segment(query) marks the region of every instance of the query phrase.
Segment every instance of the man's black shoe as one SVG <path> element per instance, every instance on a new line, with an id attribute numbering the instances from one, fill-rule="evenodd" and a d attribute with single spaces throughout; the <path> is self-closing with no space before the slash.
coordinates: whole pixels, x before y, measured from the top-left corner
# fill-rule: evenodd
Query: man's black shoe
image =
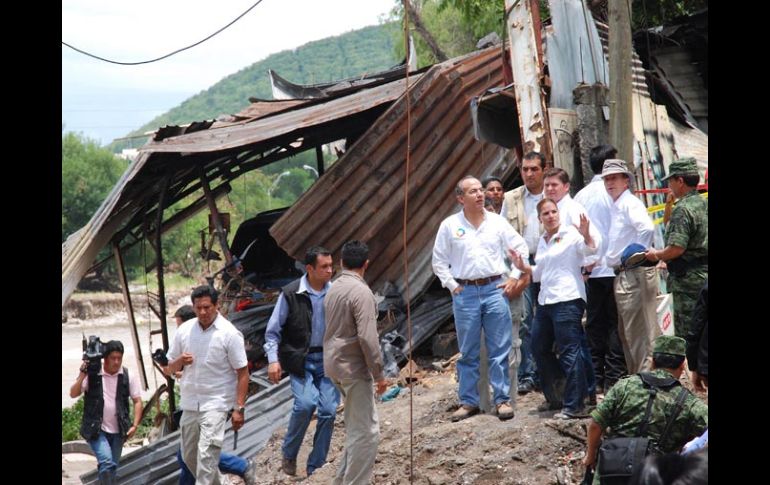
<path id="1" fill-rule="evenodd" d="M 524 381 L 523 383 L 519 383 L 517 393 L 520 395 L 524 395 L 529 393 L 535 390 L 535 388 L 534 384 L 530 381 Z"/>

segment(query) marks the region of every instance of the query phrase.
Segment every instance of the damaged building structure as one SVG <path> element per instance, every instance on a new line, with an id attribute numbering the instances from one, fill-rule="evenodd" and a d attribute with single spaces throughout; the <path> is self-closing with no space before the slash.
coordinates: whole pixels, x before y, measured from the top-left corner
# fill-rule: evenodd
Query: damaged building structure
<path id="1" fill-rule="evenodd" d="M 300 276 L 295 266 L 308 246 L 319 244 L 332 250 L 336 261 L 344 241 L 355 238 L 368 242 L 371 262 L 365 278 L 380 300 L 380 329 L 386 362 L 395 373 L 409 351 L 426 342 L 452 319 L 451 297 L 434 276 L 431 267 L 432 244 L 440 221 L 458 209 L 453 193 L 456 182 L 466 174 L 500 177 L 508 190 L 522 183 L 516 163 L 526 151 L 537 148 L 575 180 L 574 191 L 592 177 L 586 154 L 593 145 L 608 142 L 608 26 L 594 19 L 581 0 L 554 1 L 550 20 L 542 24 L 530 1 L 518 2 L 507 18 L 520 27 L 521 36 L 423 69 L 407 71 L 404 65 L 375 75 L 323 85 L 299 86 L 271 73 L 277 100 L 253 100 L 240 112 L 225 118 L 157 129 L 86 226 L 70 236 L 62 246 L 62 306 L 85 274 L 112 259 L 116 261 L 143 382 L 147 388 L 146 365 L 135 328 L 133 301 L 122 262 L 125 251 L 144 240 L 160 249 L 163 235 L 199 211 L 211 212 L 212 238 L 217 238 L 225 261 L 220 284 L 227 284 L 222 307 L 258 355 L 280 280 Z M 644 34 L 632 59 L 634 170 L 648 208 L 663 201 L 657 190 L 671 160 L 692 155 L 704 171 L 707 167 L 707 82 L 697 65 L 684 72 L 677 60 L 686 56 L 695 63 L 702 48 L 704 11 L 695 22 Z M 216 204 L 236 179 L 253 170 L 308 150 L 316 152 L 319 178 L 291 207 L 263 212 L 244 222 L 229 241 Z M 237 453 L 246 456 L 256 455 L 275 429 L 286 424 L 292 401 L 287 378 L 278 385 L 268 383 L 263 369 L 251 375 L 258 392 L 250 397 Z M 118 474 L 121 483 L 170 483 L 178 478 L 176 431 L 122 458 Z M 157 251 L 149 269 L 157 271 L 158 293 L 148 302 L 160 324 L 164 350 L 168 345 L 162 251 Z M 334 163 L 325 164 L 321 146 L 344 141 L 345 150 Z M 408 340 L 406 302 L 411 308 L 412 341 Z M 239 304 L 257 290 L 267 298 Z M 232 450 L 232 429 L 227 429 L 224 451 Z M 83 475 L 83 483 L 96 483 L 96 472 Z M 110 258 L 96 260 L 103 248 L 112 250 Z M 180 210 L 169 211 L 183 201 L 189 204 Z M 407 136 L 410 162 L 407 183 Z M 404 189 L 409 199 L 405 216 Z"/>

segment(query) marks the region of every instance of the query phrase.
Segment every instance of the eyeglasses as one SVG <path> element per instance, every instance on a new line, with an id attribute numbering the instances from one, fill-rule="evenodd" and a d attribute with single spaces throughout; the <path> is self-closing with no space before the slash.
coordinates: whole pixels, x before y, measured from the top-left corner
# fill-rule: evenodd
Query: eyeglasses
<path id="1" fill-rule="evenodd" d="M 484 189 L 482 188 L 475 188 L 467 191 L 466 194 L 471 195 L 483 194 L 484 193 Z"/>

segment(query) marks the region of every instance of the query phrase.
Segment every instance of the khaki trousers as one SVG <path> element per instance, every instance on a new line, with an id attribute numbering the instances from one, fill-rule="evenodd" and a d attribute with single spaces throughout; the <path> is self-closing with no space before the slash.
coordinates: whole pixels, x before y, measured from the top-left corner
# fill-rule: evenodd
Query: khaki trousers
<path id="1" fill-rule="evenodd" d="M 656 315 L 657 295 L 659 287 L 657 269 L 653 267 L 640 267 L 620 272 L 615 279 L 614 284 L 615 298 L 618 311 L 618 334 L 621 341 L 629 374 L 650 370 L 651 364 L 652 345 L 655 338 L 661 334 Z"/>
<path id="2" fill-rule="evenodd" d="M 224 436 L 227 412 L 221 411 L 206 411 L 200 412 L 184 410 L 180 424 L 181 434 L 181 447 L 183 460 L 191 472 L 196 478 L 196 485 L 220 485 L 223 480 L 218 468 Z"/>
<path id="3" fill-rule="evenodd" d="M 333 382 L 344 398 L 344 421 L 346 433 L 345 445 L 337 473 L 331 484 L 336 485 L 366 485 L 370 483 L 380 438 L 378 417 L 375 405 L 373 379 L 346 379 L 339 381 L 333 378 Z"/>

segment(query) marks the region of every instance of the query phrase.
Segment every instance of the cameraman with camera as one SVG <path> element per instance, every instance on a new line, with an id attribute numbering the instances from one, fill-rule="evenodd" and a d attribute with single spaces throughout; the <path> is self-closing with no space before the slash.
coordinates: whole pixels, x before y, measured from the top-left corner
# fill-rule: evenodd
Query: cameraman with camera
<path id="1" fill-rule="evenodd" d="M 84 412 L 80 432 L 92 449 L 98 461 L 99 484 L 111 484 L 116 483 L 115 477 L 124 442 L 134 434 L 140 422 L 143 406 L 138 380 L 129 378 L 128 370 L 122 366 L 124 347 L 120 341 L 113 340 L 102 344 L 97 337 L 91 335 L 77 379 L 70 389 L 70 397 L 76 398 L 85 393 Z M 129 416 L 129 395 L 134 403 L 134 418 L 132 423 Z M 98 365 L 103 357 L 103 366 Z"/>

